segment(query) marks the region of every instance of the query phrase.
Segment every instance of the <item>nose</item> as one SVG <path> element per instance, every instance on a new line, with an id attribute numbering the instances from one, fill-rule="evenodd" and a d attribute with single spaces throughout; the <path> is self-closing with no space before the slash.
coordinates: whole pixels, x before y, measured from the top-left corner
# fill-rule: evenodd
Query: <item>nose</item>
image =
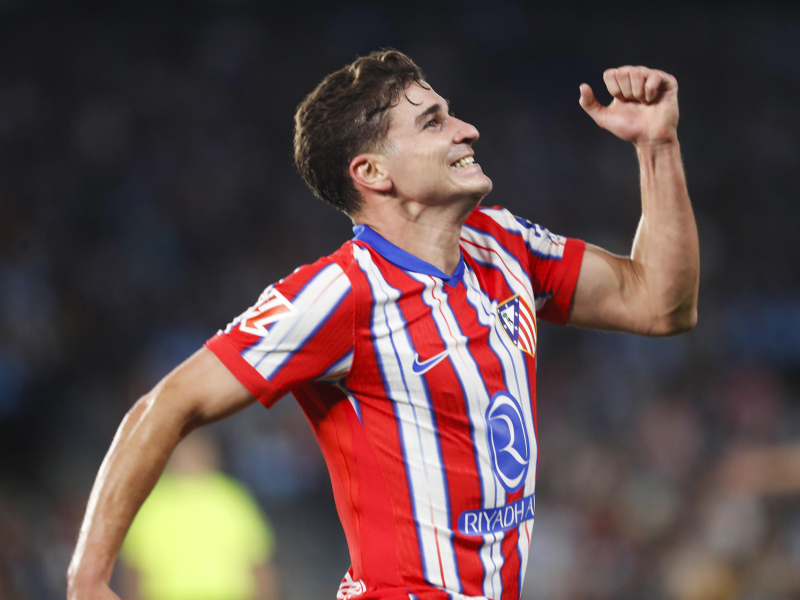
<path id="1" fill-rule="evenodd" d="M 471 144 L 478 140 L 480 135 L 476 127 L 466 122 L 451 116 L 456 126 L 455 128 L 454 143 L 462 143 Z"/>

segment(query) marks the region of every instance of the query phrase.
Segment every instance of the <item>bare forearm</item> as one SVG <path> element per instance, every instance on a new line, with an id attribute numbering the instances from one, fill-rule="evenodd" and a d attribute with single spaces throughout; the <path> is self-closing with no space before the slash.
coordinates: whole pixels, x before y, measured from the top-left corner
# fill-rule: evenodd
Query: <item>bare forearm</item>
<path id="1" fill-rule="evenodd" d="M 108 600 L 116 598 L 107 588 L 115 560 L 126 533 L 137 511 L 157 481 L 172 451 L 180 440 L 193 429 L 233 414 L 254 402 L 254 398 L 209 349 L 203 347 L 171 373 L 152 391 L 137 402 L 124 419 L 102 464 L 91 493 L 75 552 L 68 571 L 69 600 L 97 599 Z"/>
<path id="2" fill-rule="evenodd" d="M 699 245 L 697 229 L 688 193 L 678 140 L 649 144 L 637 144 L 637 152 L 640 164 L 641 189 L 643 213 L 633 246 L 631 258 L 640 285 L 652 315 L 655 329 L 651 333 L 675 333 L 692 327 L 696 321 L 699 277 Z"/>
<path id="3" fill-rule="evenodd" d="M 86 513 L 68 575 L 71 589 L 86 584 L 105 583 L 109 581 L 115 560 L 126 533 L 137 511 L 157 481 L 173 449 L 185 432 L 188 421 L 175 411 L 162 410 L 158 388 L 137 402 L 129 412 L 121 424 L 99 471 L 90 496 Z"/>

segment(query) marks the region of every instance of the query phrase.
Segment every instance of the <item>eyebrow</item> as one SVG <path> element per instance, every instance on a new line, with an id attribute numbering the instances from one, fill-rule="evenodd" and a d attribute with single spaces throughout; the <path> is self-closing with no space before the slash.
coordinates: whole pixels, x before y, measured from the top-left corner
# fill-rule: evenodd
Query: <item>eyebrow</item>
<path id="1" fill-rule="evenodd" d="M 438 113 L 442 111 L 442 107 L 440 103 L 435 103 L 429 107 L 415 118 L 415 125 L 418 126 L 422 124 L 427 118 Z M 451 114 L 450 107 L 450 102 L 446 100 L 448 114 Z"/>

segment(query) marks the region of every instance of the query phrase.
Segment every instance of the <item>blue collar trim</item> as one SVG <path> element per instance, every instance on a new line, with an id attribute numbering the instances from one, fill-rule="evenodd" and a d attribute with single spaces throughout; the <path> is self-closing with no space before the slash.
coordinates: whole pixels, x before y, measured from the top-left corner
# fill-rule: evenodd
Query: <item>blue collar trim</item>
<path id="1" fill-rule="evenodd" d="M 456 269 L 451 277 L 433 265 L 413 255 L 391 243 L 367 225 L 361 224 L 353 227 L 354 240 L 365 242 L 387 260 L 396 266 L 404 270 L 429 275 L 441 279 L 445 284 L 454 287 L 462 280 L 465 268 L 465 262 L 462 254 Z"/>

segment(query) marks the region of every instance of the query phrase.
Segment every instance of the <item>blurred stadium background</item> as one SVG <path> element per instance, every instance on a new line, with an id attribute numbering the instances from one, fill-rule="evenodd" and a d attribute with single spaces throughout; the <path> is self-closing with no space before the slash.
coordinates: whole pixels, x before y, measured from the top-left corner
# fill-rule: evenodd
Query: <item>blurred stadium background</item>
<path id="1" fill-rule="evenodd" d="M 489 204 L 501 204 L 555 231 L 627 253 L 640 211 L 635 153 L 631 147 L 596 127 L 578 106 L 578 85 L 585 80 L 607 102 L 601 76 L 607 67 L 639 63 L 673 72 L 681 85 L 680 137 L 701 238 L 702 276 L 699 325 L 690 335 L 654 340 L 542 326 L 539 353 L 539 470 L 535 535 L 523 597 L 528 600 L 720 599 L 775 600 L 800 597 L 800 465 L 773 476 L 747 447 L 784 448 L 800 441 L 800 11 L 779 4 L 731 4 L 725 9 L 681 5 L 600 12 L 565 8 L 545 11 L 505 0 L 422 4 L 333 3 L 313 9 L 283 7 L 280 18 L 257 2 L 197 3 L 191 10 L 142 7 L 125 12 L 31 8 L 27 3 L 0 2 L 0 599 L 63 599 L 66 569 L 91 484 L 120 419 L 136 398 L 252 302 L 267 284 L 337 247 L 351 235 L 349 220 L 313 198 L 292 167 L 292 110 L 322 76 L 372 49 L 391 45 L 411 55 L 458 114 L 480 128 L 477 158 L 496 184 Z M 223 449 L 225 470 L 248 485 L 276 527 L 276 568 L 285 599 L 332 598 L 349 562 L 322 458 L 299 407 L 288 397 L 270 412 L 257 405 L 213 427 Z"/>

